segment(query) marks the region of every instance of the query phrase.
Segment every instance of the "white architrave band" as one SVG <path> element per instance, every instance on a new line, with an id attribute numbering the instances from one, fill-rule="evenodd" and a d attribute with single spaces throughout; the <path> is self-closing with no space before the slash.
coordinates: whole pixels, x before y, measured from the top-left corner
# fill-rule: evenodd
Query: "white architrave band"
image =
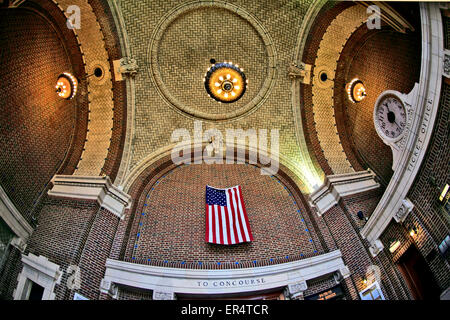
<path id="1" fill-rule="evenodd" d="M 244 292 L 248 293 L 267 289 L 283 287 L 300 283 L 315 278 L 338 271 L 347 278 L 349 269 L 345 266 L 340 249 L 332 252 L 306 259 L 269 266 L 251 268 L 212 270 L 169 268 L 144 265 L 109 259 L 106 263 L 106 272 L 100 290 L 104 293 L 111 294 L 110 288 L 122 285 L 137 288 L 169 293 L 200 294 L 224 294 Z"/>
<path id="2" fill-rule="evenodd" d="M 404 200 L 412 185 L 424 159 L 433 130 L 435 120 L 439 106 L 442 78 L 443 58 L 443 39 L 442 20 L 438 3 L 420 3 L 422 39 L 422 52 L 420 82 L 413 90 L 415 99 L 407 107 L 412 110 L 410 130 L 405 136 L 401 152 L 398 156 L 398 163 L 383 196 L 369 219 L 361 231 L 361 236 L 369 241 L 372 255 L 375 255 L 382 250 L 378 239 L 404 204 Z"/>
<path id="3" fill-rule="evenodd" d="M 318 210 L 319 217 L 322 215 L 333 206 L 338 203 L 341 197 L 352 195 L 378 188 L 380 185 L 374 180 L 375 174 L 368 170 L 358 172 L 326 176 L 324 184 L 309 196 L 309 200 L 312 206 L 315 206 Z"/>
<path id="4" fill-rule="evenodd" d="M 61 175 L 55 175 L 51 181 L 53 185 L 52 189 L 48 192 L 49 196 L 59 197 L 73 199 L 96 200 L 100 206 L 108 210 L 119 217 L 121 219 L 123 219 L 125 207 L 126 208 L 130 207 L 132 201 L 130 196 L 111 183 L 109 177 L 93 177 L 83 176 Z"/>

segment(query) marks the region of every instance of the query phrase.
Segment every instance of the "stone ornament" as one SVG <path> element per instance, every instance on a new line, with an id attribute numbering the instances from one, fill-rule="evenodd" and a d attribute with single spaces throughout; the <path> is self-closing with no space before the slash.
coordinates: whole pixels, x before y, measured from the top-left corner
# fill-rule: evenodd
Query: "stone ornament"
<path id="1" fill-rule="evenodd" d="M 137 64 L 136 60 L 132 58 L 125 57 L 120 59 L 119 72 L 119 73 L 133 77 L 136 75 L 139 69 L 139 67 Z"/>
<path id="2" fill-rule="evenodd" d="M 112 298 L 117 299 L 118 295 L 118 287 L 113 283 L 104 279 L 102 279 L 100 286 L 100 291 L 103 293 L 107 294 L 112 297 Z"/>
<path id="3" fill-rule="evenodd" d="M 414 208 L 414 204 L 408 199 L 407 198 L 403 200 L 402 199 L 402 203 L 400 207 L 396 213 L 395 212 L 394 218 L 397 223 L 401 223 L 404 222 L 404 221 L 408 215 L 412 210 Z"/>
<path id="4" fill-rule="evenodd" d="M 175 300 L 175 294 L 172 292 L 171 292 L 153 291 L 153 300 Z"/>
<path id="5" fill-rule="evenodd" d="M 444 53 L 443 73 L 444 76 L 448 78 L 450 78 L 450 50 L 445 50 Z"/>
<path id="6" fill-rule="evenodd" d="M 310 84 L 311 70 L 311 65 L 306 64 L 302 62 L 299 64 L 292 62 L 288 67 L 287 69 L 288 75 L 292 80 L 299 79 L 301 83 L 308 84 Z"/>
<path id="7" fill-rule="evenodd" d="M 369 250 L 372 256 L 374 257 L 378 255 L 378 253 L 379 253 L 384 249 L 384 245 L 382 243 L 379 239 L 377 239 L 370 245 Z"/>

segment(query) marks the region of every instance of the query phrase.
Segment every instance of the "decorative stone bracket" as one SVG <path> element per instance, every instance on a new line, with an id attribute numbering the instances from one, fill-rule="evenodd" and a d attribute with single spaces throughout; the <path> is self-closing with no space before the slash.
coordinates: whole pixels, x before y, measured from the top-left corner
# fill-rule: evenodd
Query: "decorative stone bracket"
<path id="1" fill-rule="evenodd" d="M 123 58 L 113 61 L 114 72 L 115 78 L 116 81 L 120 81 L 123 80 L 123 76 L 129 76 L 133 77 L 138 73 L 139 67 L 135 59 L 126 57 L 123 57 Z"/>
<path id="2" fill-rule="evenodd" d="M 444 58 L 443 67 L 443 74 L 446 78 L 450 78 L 450 50 L 446 49 L 445 49 L 443 54 Z"/>
<path id="3" fill-rule="evenodd" d="M 302 62 L 298 65 L 294 62 L 288 66 L 288 74 L 291 79 L 300 79 L 300 82 L 306 84 L 310 84 L 311 80 L 311 65 L 306 64 Z"/>
<path id="4" fill-rule="evenodd" d="M 152 296 L 153 300 L 176 300 L 175 293 L 173 292 L 154 291 L 153 291 L 153 295 Z"/>
<path id="5" fill-rule="evenodd" d="M 17 249 L 21 252 L 23 253 L 25 250 L 27 246 L 26 242 L 22 238 L 15 236 L 11 241 L 11 245 Z"/>
<path id="6" fill-rule="evenodd" d="M 104 279 L 101 280 L 100 288 L 100 292 L 108 295 L 114 299 L 117 299 L 118 297 L 118 289 L 117 285 L 116 285 L 110 281 L 108 281 Z"/>
<path id="7" fill-rule="evenodd" d="M 121 219 L 123 218 L 125 208 L 129 208 L 131 205 L 131 197 L 112 184 L 109 177 L 68 176 L 62 175 L 55 175 L 51 181 L 53 184 L 53 188 L 47 193 L 51 196 L 74 199 L 95 200 L 99 203 L 101 207 L 106 209 L 116 215 Z"/>
<path id="8" fill-rule="evenodd" d="M 304 291 L 307 289 L 307 285 L 306 281 L 301 281 L 293 284 L 289 284 L 286 289 L 285 294 L 287 296 L 291 299 L 294 299 L 298 297 L 298 296 L 302 296 Z"/>
<path id="9" fill-rule="evenodd" d="M 401 223 L 405 220 L 408 215 L 412 210 L 414 208 L 414 204 L 408 199 L 407 198 L 403 200 L 402 199 L 402 203 L 400 207 L 394 215 L 394 218 L 397 223 Z"/>
<path id="10" fill-rule="evenodd" d="M 317 190 L 310 195 L 309 200 L 312 206 L 316 207 L 320 216 L 336 204 L 337 204 L 341 197 L 347 196 L 378 188 L 379 184 L 374 180 L 375 174 L 369 170 L 367 171 L 363 171 L 351 173 L 326 176 L 324 184 Z"/>
<path id="11" fill-rule="evenodd" d="M 378 255 L 378 253 L 379 253 L 384 249 L 384 245 L 382 243 L 379 239 L 377 239 L 373 242 L 372 242 L 369 248 L 369 250 L 372 256 L 374 257 Z"/>

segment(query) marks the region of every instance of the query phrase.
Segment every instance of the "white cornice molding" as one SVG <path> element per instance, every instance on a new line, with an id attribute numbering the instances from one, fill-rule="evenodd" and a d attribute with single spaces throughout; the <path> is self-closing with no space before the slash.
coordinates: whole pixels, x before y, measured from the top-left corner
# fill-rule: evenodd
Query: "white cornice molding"
<path id="1" fill-rule="evenodd" d="M 16 235 L 16 236 L 20 238 L 20 242 L 26 242 L 30 236 L 33 231 L 33 227 L 27 222 L 9 198 L 3 188 L 0 185 L 0 216 L 6 223 Z"/>
<path id="2" fill-rule="evenodd" d="M 18 277 L 18 282 L 17 287 L 13 292 L 14 300 L 26 300 L 29 291 L 30 281 L 31 281 L 43 287 L 44 291 L 42 296 L 42 300 L 55 300 L 56 296 L 54 290 L 56 284 L 60 284 L 62 277 L 62 271 L 60 266 L 52 262 L 47 258 L 43 256 L 37 256 L 31 253 L 27 255 L 22 254 L 22 258 L 23 268 Z"/>
<path id="3" fill-rule="evenodd" d="M 195 294 L 219 294 L 241 292 L 249 292 L 297 284 L 327 274 L 338 272 L 345 273 L 346 267 L 343 261 L 341 252 L 337 250 L 332 252 L 297 261 L 261 267 L 236 269 L 225 269 L 213 270 L 170 268 L 144 265 L 116 260 L 108 259 L 106 263 L 106 270 L 101 289 L 105 293 L 109 293 L 115 285 L 121 285 L 161 292 Z"/>
<path id="4" fill-rule="evenodd" d="M 440 95 L 442 80 L 443 56 L 443 36 L 442 21 L 438 3 L 420 3 L 422 39 L 422 52 L 420 82 L 408 96 L 414 95 L 414 100 L 407 106 L 411 113 L 411 124 L 398 158 L 398 164 L 382 198 L 369 219 L 361 231 L 362 237 L 368 240 L 372 248 L 378 248 L 377 241 L 386 228 L 404 203 L 406 196 L 409 191 L 420 168 L 433 132 L 434 123 L 439 107 Z M 374 250 L 373 254 L 378 252 L 381 250 Z"/>
<path id="5" fill-rule="evenodd" d="M 100 206 L 108 210 L 119 217 L 121 219 L 123 219 L 125 207 L 126 208 L 130 207 L 132 201 L 130 196 L 111 183 L 109 177 L 60 175 L 55 175 L 51 181 L 53 185 L 52 189 L 48 191 L 49 196 L 59 197 L 72 199 L 95 200 L 99 203 Z"/>
<path id="6" fill-rule="evenodd" d="M 317 190 L 310 195 L 309 198 L 311 205 L 317 208 L 319 215 L 322 215 L 333 206 L 338 203 L 341 198 L 347 196 L 356 194 L 374 189 L 380 186 L 375 180 L 375 174 L 368 170 L 369 171 L 364 171 L 349 173 L 326 176 L 324 184 Z"/>

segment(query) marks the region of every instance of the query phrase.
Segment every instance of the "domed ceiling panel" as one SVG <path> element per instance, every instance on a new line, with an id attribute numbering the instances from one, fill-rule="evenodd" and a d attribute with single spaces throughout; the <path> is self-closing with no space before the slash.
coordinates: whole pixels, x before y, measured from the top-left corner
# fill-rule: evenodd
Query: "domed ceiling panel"
<path id="1" fill-rule="evenodd" d="M 314 185 L 320 185 L 321 168 L 312 168 L 304 163 L 309 157 L 307 149 L 299 146 L 295 130 L 291 91 L 292 83 L 287 70 L 293 61 L 303 17 L 314 1 L 229 1 L 147 1 L 120 1 L 120 8 L 127 34 L 132 58 L 136 60 L 141 69 L 135 78 L 135 119 L 129 164 L 121 181 L 125 181 L 134 169 L 153 159 L 176 143 L 171 140 L 172 131 L 183 128 L 193 135 L 194 121 L 199 120 L 203 121 L 203 131 L 214 128 L 225 134 L 225 130 L 230 128 L 246 130 L 279 129 L 279 148 L 280 158 L 299 178 L 299 186 L 307 193 L 311 192 Z M 218 62 L 230 61 L 242 67 L 249 82 L 247 90 L 240 100 L 233 103 L 219 103 L 208 96 L 203 80 L 212 59 Z"/>
<path id="2" fill-rule="evenodd" d="M 274 62 L 274 53 L 271 47 L 272 41 L 258 24 L 256 20 L 237 7 L 223 8 L 219 6 L 206 6 L 203 2 L 189 6 L 185 6 L 173 11 L 167 16 L 163 17 L 149 48 L 151 64 L 150 70 L 161 93 L 171 105 L 186 113 L 200 118 L 211 119 L 228 119 L 244 113 L 254 107 L 267 92 L 268 87 L 273 79 L 275 72 L 270 72 L 269 67 Z M 201 88 L 204 76 L 207 70 L 211 65 L 211 59 L 220 62 L 232 62 L 237 65 L 252 77 L 245 94 L 238 102 L 231 104 L 221 104 L 209 98 Z"/>

